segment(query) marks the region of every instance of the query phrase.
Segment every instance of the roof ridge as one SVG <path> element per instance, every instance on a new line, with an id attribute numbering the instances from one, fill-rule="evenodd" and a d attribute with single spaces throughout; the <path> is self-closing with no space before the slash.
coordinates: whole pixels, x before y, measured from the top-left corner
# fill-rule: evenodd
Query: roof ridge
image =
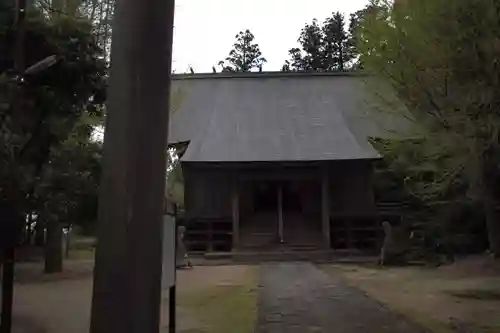
<path id="1" fill-rule="evenodd" d="M 264 72 L 230 72 L 208 73 L 198 73 L 190 74 L 192 73 L 172 74 L 171 78 L 174 80 L 201 79 L 218 79 L 241 78 L 270 78 L 293 77 L 311 77 L 324 76 L 329 77 L 333 76 L 346 77 L 358 77 L 368 75 L 362 71 L 346 71 L 324 72 L 292 72 L 270 71 L 266 71 Z"/>

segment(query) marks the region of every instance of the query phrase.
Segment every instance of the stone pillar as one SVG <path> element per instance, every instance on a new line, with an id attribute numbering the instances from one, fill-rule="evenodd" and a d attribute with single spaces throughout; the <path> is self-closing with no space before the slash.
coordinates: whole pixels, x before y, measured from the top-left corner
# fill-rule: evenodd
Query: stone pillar
<path id="1" fill-rule="evenodd" d="M 232 208 L 232 243 L 233 241 L 232 247 L 233 249 L 237 248 L 239 244 L 240 228 L 240 201 L 239 199 L 240 195 L 239 191 L 239 187 L 235 183 L 232 190 L 232 198 L 231 202 Z"/>
<path id="2" fill-rule="evenodd" d="M 283 211 L 283 186 L 280 184 L 278 187 L 278 194 L 277 192 L 278 198 L 278 235 L 280 243 L 283 243 L 284 241 Z"/>
<path id="3" fill-rule="evenodd" d="M 329 178 L 328 171 L 325 167 L 322 171 L 321 184 L 321 214 L 322 232 L 324 243 L 327 248 L 331 248 L 330 231 L 330 203 Z"/>

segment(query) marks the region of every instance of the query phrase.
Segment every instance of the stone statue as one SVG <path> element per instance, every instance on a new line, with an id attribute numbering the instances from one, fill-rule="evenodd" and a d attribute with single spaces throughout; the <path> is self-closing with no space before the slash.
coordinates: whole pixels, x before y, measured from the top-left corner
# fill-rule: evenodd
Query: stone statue
<path id="1" fill-rule="evenodd" d="M 176 255 L 176 266 L 177 268 L 181 268 L 192 267 L 191 263 L 188 256 L 186 247 L 184 241 L 184 237 L 186 229 L 184 226 L 179 226 L 177 229 L 177 234 Z"/>
<path id="2" fill-rule="evenodd" d="M 380 261 L 381 265 L 400 265 L 406 263 L 406 255 L 410 247 L 410 236 L 405 232 L 404 228 L 400 227 L 394 227 L 387 221 L 383 221 L 382 225 L 385 235 L 383 244 L 380 255 Z"/>

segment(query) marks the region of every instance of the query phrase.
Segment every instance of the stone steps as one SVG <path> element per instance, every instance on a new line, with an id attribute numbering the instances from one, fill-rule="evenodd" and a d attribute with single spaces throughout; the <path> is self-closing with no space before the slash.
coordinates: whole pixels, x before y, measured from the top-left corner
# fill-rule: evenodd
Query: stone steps
<path id="1" fill-rule="evenodd" d="M 215 263 L 222 260 L 233 263 L 252 264 L 258 264 L 264 262 L 278 262 L 299 261 L 318 262 L 316 263 L 327 262 L 342 262 L 346 263 L 367 262 L 376 262 L 378 258 L 375 256 L 370 256 L 355 250 L 345 250 L 341 251 L 337 250 L 307 249 L 301 249 L 280 248 L 282 249 L 262 250 L 245 250 L 228 252 L 207 253 L 201 257 L 208 263 L 211 261 Z"/>
<path id="2" fill-rule="evenodd" d="M 280 251 L 258 252 L 249 252 L 240 252 L 233 254 L 232 258 L 234 262 L 245 263 L 277 262 L 296 261 L 328 262 L 334 259 L 334 254 L 329 251 Z"/>

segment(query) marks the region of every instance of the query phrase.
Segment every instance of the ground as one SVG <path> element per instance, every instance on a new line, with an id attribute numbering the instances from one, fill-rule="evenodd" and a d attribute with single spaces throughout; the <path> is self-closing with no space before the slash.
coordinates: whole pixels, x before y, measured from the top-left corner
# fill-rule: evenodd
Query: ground
<path id="1" fill-rule="evenodd" d="M 256 273 L 257 268 L 253 266 L 202 266 L 189 270 L 179 271 L 178 276 L 179 285 L 178 308 L 179 331 L 185 333 L 252 333 L 255 323 L 257 304 Z M 168 322 L 168 307 L 164 306 L 162 313 L 162 321 L 166 329 Z M 163 304 L 167 304 L 169 298 L 165 297 Z"/>
<path id="2" fill-rule="evenodd" d="M 381 268 L 374 265 L 357 266 L 351 265 L 330 265 L 323 268 L 334 276 L 341 276 L 349 284 L 364 291 L 370 296 L 380 301 L 389 308 L 426 327 L 434 333 L 468 332 L 478 332 L 487 333 L 500 332 L 500 263 L 494 262 L 489 258 L 480 256 L 468 258 L 451 265 L 435 268 L 412 267 L 390 268 Z"/>
<path id="3" fill-rule="evenodd" d="M 214 266 L 196 267 L 192 270 L 179 270 L 178 275 L 178 332 L 185 333 L 252 333 L 256 315 L 256 281 L 255 266 L 232 266 Z M 88 333 L 92 287 L 92 261 L 71 261 L 66 264 L 64 273 L 49 276 L 41 274 L 42 266 L 36 263 L 20 264 L 17 273 L 14 308 L 15 316 L 15 329 L 13 333 Z M 162 321 L 161 332 L 168 332 L 168 290 L 165 290 L 162 301 Z"/>
<path id="4" fill-rule="evenodd" d="M 191 270 L 179 270 L 178 275 L 178 333 L 236 333 L 327 332 L 356 333 L 374 332 L 397 333 L 432 332 L 436 333 L 467 332 L 500 332 L 500 269 L 488 262 L 469 259 L 458 264 L 435 269 L 410 267 L 400 268 L 379 268 L 374 265 L 329 265 L 317 266 L 307 263 L 271 263 L 258 266 L 198 266 Z M 64 273 L 48 276 L 41 274 L 41 264 L 31 263 L 18 265 L 15 295 L 15 333 L 87 333 L 88 329 L 92 283 L 92 260 L 69 260 Z M 162 305 L 162 332 L 168 332 L 168 295 L 165 290 Z"/>

